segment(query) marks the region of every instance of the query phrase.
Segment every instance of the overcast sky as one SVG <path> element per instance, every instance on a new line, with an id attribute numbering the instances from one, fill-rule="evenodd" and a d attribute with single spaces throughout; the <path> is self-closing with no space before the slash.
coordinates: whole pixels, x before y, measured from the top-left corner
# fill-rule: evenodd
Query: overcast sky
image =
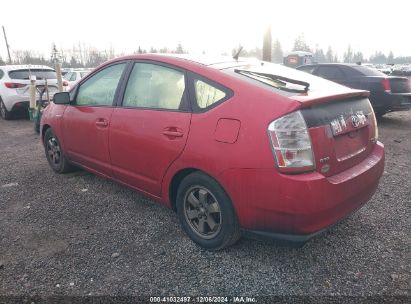
<path id="1" fill-rule="evenodd" d="M 49 56 L 53 42 L 60 48 L 69 49 L 75 44 L 79 43 L 102 49 L 113 47 L 116 53 L 131 53 L 140 47 L 148 49 L 152 46 L 156 48 L 164 47 L 175 48 L 180 41 L 185 49 L 193 53 L 202 52 L 217 54 L 230 51 L 240 43 L 247 48 L 261 46 L 264 29 L 271 23 L 273 39 L 279 39 L 284 50 L 291 50 L 296 37 L 303 33 L 308 44 L 313 47 L 317 45 L 325 50 L 330 46 L 341 56 L 349 44 L 356 51 L 362 51 L 367 58 L 378 49 L 387 54 L 392 50 L 395 56 L 411 56 L 410 21 L 411 1 L 407 0 L 374 1 L 366 0 L 305 0 L 281 1 L 201 0 L 145 0 L 141 1 L 111 0 L 104 1 L 70 0 L 22 0 L 18 1 L 1 1 L 0 24 L 5 26 L 11 50 L 23 50 L 29 49 Z M 0 35 L 0 56 L 5 59 L 7 54 L 3 36 Z"/>

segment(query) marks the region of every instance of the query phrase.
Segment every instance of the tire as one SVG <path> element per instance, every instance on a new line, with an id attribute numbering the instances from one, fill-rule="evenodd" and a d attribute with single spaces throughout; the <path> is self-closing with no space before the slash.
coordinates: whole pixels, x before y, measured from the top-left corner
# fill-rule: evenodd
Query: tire
<path id="1" fill-rule="evenodd" d="M 5 120 L 10 120 L 12 117 L 12 113 L 7 110 L 1 98 L 0 99 L 0 116 Z"/>
<path id="2" fill-rule="evenodd" d="M 63 150 L 57 137 L 53 133 L 51 128 L 46 130 L 44 137 L 44 145 L 46 157 L 48 161 L 51 168 L 56 172 L 61 174 L 73 171 L 73 166 L 69 162 L 65 156 Z"/>
<path id="3" fill-rule="evenodd" d="M 240 229 L 237 217 L 230 199 L 222 187 L 212 178 L 200 172 L 195 172 L 185 177 L 179 185 L 176 204 L 178 217 L 183 229 L 192 240 L 201 247 L 211 250 L 219 250 L 234 244 L 240 237 Z"/>
<path id="4" fill-rule="evenodd" d="M 383 117 L 387 112 L 377 112 L 379 111 L 375 112 L 376 118 L 379 119 Z"/>
<path id="5" fill-rule="evenodd" d="M 34 123 L 34 129 L 36 133 L 40 133 L 40 119 L 41 121 L 40 112 L 40 108 L 39 106 L 37 110 L 38 112 L 37 117 Z"/>

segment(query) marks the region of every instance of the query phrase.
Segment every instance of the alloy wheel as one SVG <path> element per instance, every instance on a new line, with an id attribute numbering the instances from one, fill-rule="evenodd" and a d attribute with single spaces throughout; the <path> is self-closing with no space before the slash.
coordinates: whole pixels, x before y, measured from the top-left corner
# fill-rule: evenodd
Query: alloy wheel
<path id="1" fill-rule="evenodd" d="M 206 188 L 199 186 L 193 186 L 187 190 L 184 201 L 184 215 L 187 222 L 190 226 L 193 232 L 204 239 L 210 239 L 215 237 L 220 232 L 222 224 L 222 217 L 220 205 L 214 195 Z"/>
<path id="2" fill-rule="evenodd" d="M 61 160 L 61 150 L 59 145 L 55 137 L 51 137 L 47 142 L 47 151 L 50 161 L 53 165 L 59 165 L 59 164 Z"/>

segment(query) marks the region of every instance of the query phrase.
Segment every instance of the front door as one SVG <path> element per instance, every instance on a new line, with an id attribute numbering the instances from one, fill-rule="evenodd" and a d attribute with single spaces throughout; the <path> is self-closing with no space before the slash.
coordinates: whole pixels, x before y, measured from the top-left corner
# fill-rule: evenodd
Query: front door
<path id="1" fill-rule="evenodd" d="M 63 138 L 67 155 L 69 159 L 103 175 L 112 176 L 109 154 L 108 139 L 110 120 L 114 109 L 113 104 L 115 100 L 118 85 L 127 63 L 123 62 L 109 66 L 99 71 L 80 85 L 78 89 L 72 105 L 68 106 L 63 115 L 63 122 L 62 126 Z"/>
<path id="2" fill-rule="evenodd" d="M 115 109 L 112 113 L 109 138 L 110 154 L 114 176 L 119 180 L 142 191 L 159 196 L 161 191 L 161 183 L 167 169 L 183 150 L 188 136 L 191 118 L 191 113 L 189 109 L 184 72 L 171 67 L 149 63 L 142 63 L 136 62 L 132 70 L 124 94 L 122 106 Z"/>

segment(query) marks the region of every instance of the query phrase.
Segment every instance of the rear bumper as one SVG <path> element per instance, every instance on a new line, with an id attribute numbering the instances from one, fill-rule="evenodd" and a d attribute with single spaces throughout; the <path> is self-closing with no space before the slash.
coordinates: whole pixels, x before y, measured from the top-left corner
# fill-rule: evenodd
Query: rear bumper
<path id="1" fill-rule="evenodd" d="M 8 94 L 7 96 L 5 93 L 3 97 L 2 95 L 3 102 L 5 106 L 8 111 L 13 111 L 17 108 L 15 107 L 19 108 L 22 107 L 22 106 L 27 108 L 29 104 L 29 96 L 25 95 L 15 94 Z"/>
<path id="2" fill-rule="evenodd" d="M 377 100 L 377 101 L 374 106 L 377 112 L 386 113 L 386 112 L 397 111 L 401 111 L 410 110 L 411 108 L 411 93 L 397 93 L 399 94 L 391 93 L 384 93 L 380 100 Z"/>
<path id="3" fill-rule="evenodd" d="M 363 161 L 355 166 L 334 176 L 326 177 L 317 172 L 295 175 L 287 175 L 281 174 L 275 169 L 232 169 L 223 172 L 220 179 L 233 201 L 242 229 L 256 235 L 261 235 L 279 239 L 304 242 L 325 229 L 341 220 L 359 208 L 369 200 L 375 192 L 384 167 L 384 149 L 382 144 L 378 143 L 371 154 Z"/>

